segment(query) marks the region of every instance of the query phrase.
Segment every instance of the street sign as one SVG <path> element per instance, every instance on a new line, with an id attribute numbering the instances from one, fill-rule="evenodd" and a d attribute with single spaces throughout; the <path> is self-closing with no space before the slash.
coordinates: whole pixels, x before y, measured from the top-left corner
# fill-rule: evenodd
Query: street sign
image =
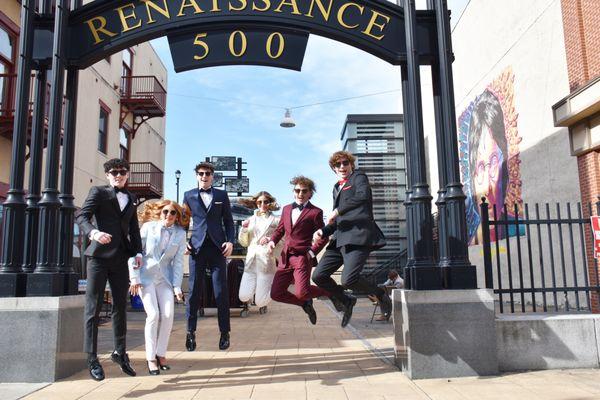
<path id="1" fill-rule="evenodd" d="M 244 29 L 213 30 L 200 30 L 192 32 L 168 36 L 169 43 L 175 71 L 180 72 L 201 68 L 222 65 L 260 65 L 284 68 L 300 71 L 301 69 L 308 38 L 308 32 L 282 29 L 248 27 Z"/>
<path id="2" fill-rule="evenodd" d="M 236 156 L 211 156 L 211 161 L 216 171 L 234 171 L 237 169 L 236 160 Z"/>
<path id="3" fill-rule="evenodd" d="M 594 256 L 596 259 L 600 259 L 600 216 L 593 216 L 591 217 L 592 229 L 592 233 L 594 241 Z"/>
<path id="4" fill-rule="evenodd" d="M 249 178 L 245 177 L 240 178 L 234 177 L 225 177 L 225 190 L 228 192 L 246 193 L 249 192 Z"/>

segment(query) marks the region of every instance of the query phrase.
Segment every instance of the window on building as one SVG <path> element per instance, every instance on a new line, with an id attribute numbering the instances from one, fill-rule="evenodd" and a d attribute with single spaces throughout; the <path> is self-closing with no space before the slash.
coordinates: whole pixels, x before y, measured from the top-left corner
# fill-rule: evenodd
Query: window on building
<path id="1" fill-rule="evenodd" d="M 122 51 L 122 73 L 123 85 L 122 89 L 124 93 L 131 94 L 131 82 L 133 62 L 133 53 L 131 49 L 127 49 Z"/>
<path id="2" fill-rule="evenodd" d="M 109 118 L 110 110 L 102 104 L 100 105 L 99 120 L 99 125 L 98 146 L 98 150 L 107 155 L 108 130 L 108 122 Z"/>
<path id="3" fill-rule="evenodd" d="M 16 33 L 7 26 L 0 20 L 0 114 L 10 113 L 11 109 L 13 108 L 14 98 L 10 95 L 14 92 L 14 88 L 16 81 L 11 75 L 14 74 L 15 58 L 16 56 L 15 49 L 17 38 Z"/>
<path id="4" fill-rule="evenodd" d="M 120 129 L 120 158 L 129 161 L 129 141 L 130 133 L 128 127 L 124 127 Z"/>

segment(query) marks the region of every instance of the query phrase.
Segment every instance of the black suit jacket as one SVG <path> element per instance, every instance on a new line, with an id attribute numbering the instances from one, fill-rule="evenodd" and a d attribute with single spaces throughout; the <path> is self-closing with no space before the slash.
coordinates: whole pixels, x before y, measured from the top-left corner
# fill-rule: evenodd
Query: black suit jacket
<path id="1" fill-rule="evenodd" d="M 108 186 L 93 186 L 90 190 L 89 194 L 77 216 L 76 220 L 83 232 L 89 236 L 90 232 L 94 229 L 113 235 L 110 243 L 104 245 L 96 241 L 91 241 L 90 245 L 85 252 L 86 256 L 102 258 L 111 258 L 119 255 L 132 256 L 143 252 L 139 226 L 137 218 L 137 198 L 126 190 L 125 192 L 129 197 L 129 202 L 125 209 L 121 212 L 115 191 L 112 187 Z M 94 216 L 96 220 L 97 226 L 91 221 Z"/>
<path id="2" fill-rule="evenodd" d="M 339 183 L 335 184 L 333 189 L 334 209 L 337 208 L 339 214 L 334 223 L 328 225 L 323 228 L 323 232 L 325 236 L 334 235 L 332 244 L 338 248 L 345 245 L 354 245 L 369 246 L 375 249 L 381 248 L 386 244 L 384 235 L 375 222 L 373 216 L 373 205 L 371 188 L 367 177 L 365 173 L 359 170 L 355 170 L 341 190 L 338 190 Z"/>

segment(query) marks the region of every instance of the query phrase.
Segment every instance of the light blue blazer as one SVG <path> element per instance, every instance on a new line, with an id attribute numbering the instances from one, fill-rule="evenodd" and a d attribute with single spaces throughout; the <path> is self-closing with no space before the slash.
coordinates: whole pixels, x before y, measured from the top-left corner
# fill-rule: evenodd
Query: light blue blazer
<path id="1" fill-rule="evenodd" d="M 175 294 L 181 293 L 181 287 L 183 276 L 183 259 L 186 248 L 186 233 L 184 229 L 179 226 L 175 225 L 168 244 L 164 251 L 161 255 L 160 246 L 162 223 L 159 221 L 151 221 L 143 224 L 140 230 L 143 249 L 143 263 L 142 267 L 134 270 L 135 258 L 129 259 L 129 268 L 131 284 L 142 284 L 142 286 L 148 285 L 152 283 L 157 274 L 161 274 L 164 279 L 173 289 Z"/>

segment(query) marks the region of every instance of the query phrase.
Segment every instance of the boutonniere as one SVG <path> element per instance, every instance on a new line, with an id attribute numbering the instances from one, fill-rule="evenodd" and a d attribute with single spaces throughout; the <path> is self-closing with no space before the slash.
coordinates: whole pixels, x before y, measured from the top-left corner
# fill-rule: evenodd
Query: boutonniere
<path id="1" fill-rule="evenodd" d="M 349 189 L 352 188 L 352 185 L 348 186 L 345 186 L 341 189 L 344 191 Z"/>

